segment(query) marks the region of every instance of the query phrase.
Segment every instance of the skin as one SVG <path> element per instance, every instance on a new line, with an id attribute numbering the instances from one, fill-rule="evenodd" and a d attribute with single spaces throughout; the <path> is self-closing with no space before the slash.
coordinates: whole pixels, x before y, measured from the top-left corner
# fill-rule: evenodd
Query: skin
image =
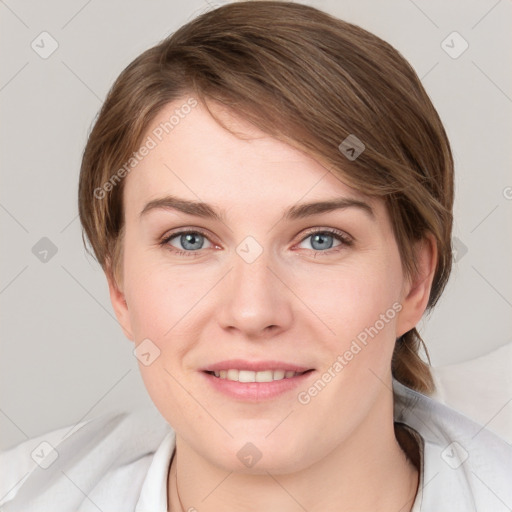
<path id="1" fill-rule="evenodd" d="M 170 510 L 181 510 L 175 486 L 176 471 L 179 495 L 184 511 L 192 507 L 202 511 L 326 511 L 343 510 L 387 511 L 410 510 L 418 486 L 418 474 L 401 449 L 394 435 L 391 358 L 396 338 L 417 325 L 427 305 L 438 252 L 431 236 L 416 246 L 420 272 L 410 280 L 404 276 L 390 221 L 382 200 L 367 197 L 349 187 L 312 157 L 263 133 L 234 114 L 215 106 L 223 121 L 245 135 L 243 140 L 222 129 L 199 103 L 127 176 L 124 191 L 126 228 L 121 283 L 107 275 L 112 305 L 126 336 L 137 345 L 148 337 L 161 353 L 149 366 L 138 364 L 146 387 L 157 408 L 176 432 L 176 452 L 168 477 Z M 272 399 L 255 404 L 227 398 L 206 384 L 199 368 L 231 357 L 252 360 L 279 359 L 314 369 L 304 386 Z M 350 346 L 357 335 L 376 322 L 395 302 L 402 308 L 307 405 L 299 403 L 297 393 L 308 389 Z M 284 210 L 296 204 L 342 196 L 366 201 L 374 210 L 374 219 L 358 208 L 347 208 L 292 221 L 282 219 Z M 225 213 L 225 222 L 197 217 L 170 209 L 153 210 L 139 217 L 147 202 L 168 194 L 212 204 Z M 203 229 L 207 234 L 186 247 L 179 235 L 162 247 L 158 242 L 177 228 Z M 352 237 L 351 247 L 333 237 L 316 245 L 308 228 L 337 229 Z M 252 236 L 264 251 L 250 264 L 235 251 L 246 236 Z M 244 467 L 236 453 L 250 441 L 263 455 L 252 468 Z M 188 98 L 165 106 L 149 128 L 148 134 Z M 171 249 L 187 251 L 197 256 L 177 255 Z"/>

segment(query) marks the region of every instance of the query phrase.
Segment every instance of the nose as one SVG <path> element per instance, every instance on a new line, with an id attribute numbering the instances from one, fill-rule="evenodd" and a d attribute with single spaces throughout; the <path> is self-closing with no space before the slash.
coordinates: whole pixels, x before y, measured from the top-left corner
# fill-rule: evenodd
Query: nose
<path id="1" fill-rule="evenodd" d="M 223 281 L 222 296 L 217 313 L 219 323 L 225 329 L 238 332 L 248 338 L 264 338 L 275 335 L 290 327 L 293 315 L 292 306 L 293 295 L 286 285 L 287 278 L 275 268 L 276 266 L 267 255 L 265 250 L 255 260 L 251 262 L 238 254 L 234 253 L 232 269 Z"/>

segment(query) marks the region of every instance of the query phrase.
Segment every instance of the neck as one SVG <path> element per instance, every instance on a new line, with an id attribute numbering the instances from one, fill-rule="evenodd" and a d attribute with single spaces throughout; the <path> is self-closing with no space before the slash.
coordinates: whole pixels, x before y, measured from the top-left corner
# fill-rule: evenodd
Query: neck
<path id="1" fill-rule="evenodd" d="M 392 411 L 392 396 L 390 404 L 380 404 L 379 410 L 370 414 L 351 436 L 326 456 L 301 471 L 289 474 L 245 474 L 224 470 L 206 460 L 177 435 L 176 450 L 169 473 L 169 511 L 176 512 L 192 510 L 233 512 L 237 511 L 296 512 L 304 510 L 311 512 L 328 512 L 341 510 L 383 512 L 394 511 L 407 512 L 411 510 L 417 492 L 419 477 L 418 469 L 406 456 L 397 439 L 391 412 L 384 422 L 381 411 Z M 412 438 L 402 431 L 399 437 L 401 444 L 406 437 L 409 447 Z"/>

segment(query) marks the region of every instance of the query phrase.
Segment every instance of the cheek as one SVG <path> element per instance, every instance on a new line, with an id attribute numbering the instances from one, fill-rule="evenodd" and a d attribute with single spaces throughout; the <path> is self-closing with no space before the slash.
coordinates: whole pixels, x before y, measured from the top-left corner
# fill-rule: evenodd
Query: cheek
<path id="1" fill-rule="evenodd" d="M 396 305 L 400 292 L 400 274 L 395 265 L 382 264 L 378 261 L 369 261 L 362 265 L 360 261 L 356 264 L 345 266 L 317 273 L 312 283 L 311 277 L 307 280 L 297 279 L 297 295 L 304 298 L 304 302 L 326 326 L 333 336 L 325 336 L 326 340 L 332 339 L 344 342 L 349 341 L 367 328 L 374 325 L 381 315 L 386 315 L 390 321 L 386 322 L 386 327 L 382 330 L 388 329 L 396 315 Z"/>
<path id="2" fill-rule="evenodd" d="M 204 294 L 205 290 L 205 276 L 185 265 L 173 265 L 165 261 L 158 249 L 144 250 L 135 248 L 125 256 L 125 293 L 133 332 L 137 340 L 148 337 L 157 343 L 163 338 L 170 335 L 169 330 L 182 329 L 182 321 L 188 322 L 188 316 L 193 316 L 193 307 Z"/>
<path id="3" fill-rule="evenodd" d="M 147 272 L 146 277 L 132 275 L 132 280 L 129 289 L 127 284 L 127 300 L 129 307 L 129 311 L 132 328 L 136 340 L 147 338 L 157 341 L 164 333 L 168 329 L 172 326 L 172 298 L 168 287 L 162 282 L 158 280 L 154 272 Z"/>

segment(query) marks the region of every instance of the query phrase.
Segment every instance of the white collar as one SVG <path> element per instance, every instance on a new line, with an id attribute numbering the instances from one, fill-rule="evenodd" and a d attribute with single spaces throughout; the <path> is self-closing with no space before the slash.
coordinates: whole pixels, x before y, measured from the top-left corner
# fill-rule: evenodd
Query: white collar
<path id="1" fill-rule="evenodd" d="M 134 512 L 168 512 L 167 503 L 167 488 L 169 468 L 175 448 L 175 433 L 172 429 L 165 437 L 156 451 L 144 481 L 140 496 Z"/>

